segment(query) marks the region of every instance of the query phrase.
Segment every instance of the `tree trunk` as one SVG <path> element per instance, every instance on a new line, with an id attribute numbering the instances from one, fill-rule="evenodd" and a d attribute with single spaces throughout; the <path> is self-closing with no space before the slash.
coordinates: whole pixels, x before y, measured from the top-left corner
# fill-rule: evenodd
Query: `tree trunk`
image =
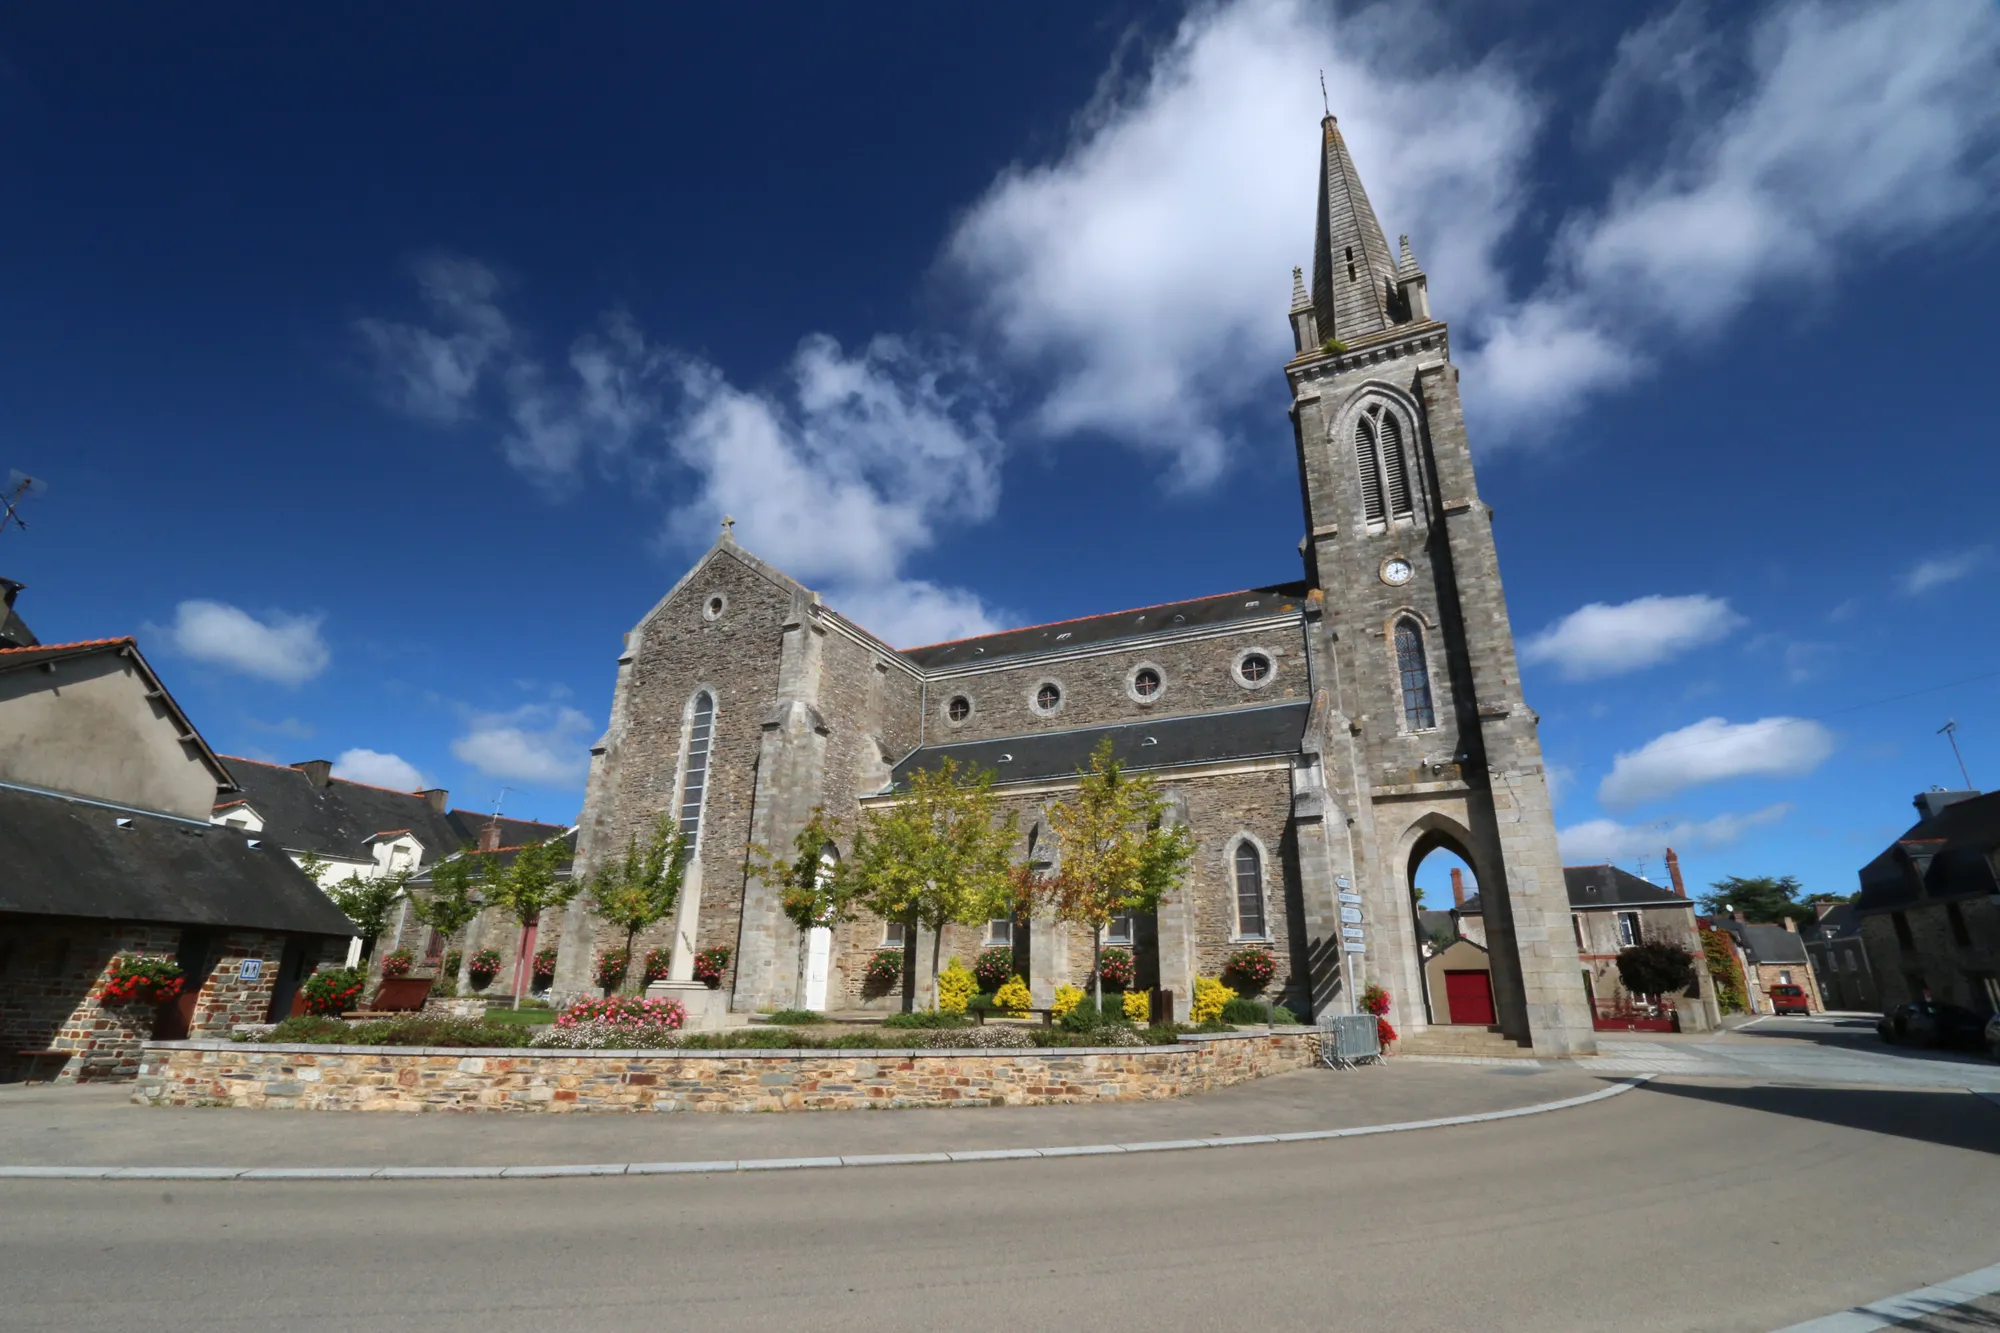
<path id="1" fill-rule="evenodd" d="M 1101 1019 L 1102 1010 L 1102 981 L 1101 977 L 1102 925 L 1093 923 L 1093 1002 Z"/>
<path id="2" fill-rule="evenodd" d="M 532 959 L 539 918 L 538 914 L 524 922 L 514 974 L 513 985 L 512 1008 L 518 1012 L 532 966 Z"/>
<path id="3" fill-rule="evenodd" d="M 942 923 L 933 930 L 933 948 L 932 969 L 933 991 L 933 1012 L 938 1011 L 941 1007 L 938 986 L 938 979 L 940 972 L 940 961 L 942 930 Z"/>
<path id="4" fill-rule="evenodd" d="M 626 966 L 623 983 L 630 983 L 630 974 L 633 968 L 637 929 L 628 927 L 627 939 L 625 948 Z M 641 979 L 640 994 L 644 993 L 644 970 L 641 966 Z M 609 992 L 607 988 L 607 997 Z"/>

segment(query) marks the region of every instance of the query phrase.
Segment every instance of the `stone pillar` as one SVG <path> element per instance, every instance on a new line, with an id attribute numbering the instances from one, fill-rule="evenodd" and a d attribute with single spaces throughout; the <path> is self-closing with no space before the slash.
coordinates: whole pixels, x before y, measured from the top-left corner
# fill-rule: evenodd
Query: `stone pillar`
<path id="1" fill-rule="evenodd" d="M 1160 987 L 1172 993 L 1174 1010 L 1169 1021 L 1185 1021 L 1190 1011 L 1196 971 L 1195 935 L 1196 906 L 1196 867 L 1191 865 L 1183 881 L 1163 894 L 1155 914 L 1156 941 Z M 1188 823 L 1185 795 L 1168 788 L 1163 824 L 1170 828 Z M 1055 976 L 1062 980 L 1068 977 L 1067 932 L 1062 930 L 1064 949 Z M 1037 990 L 1037 1004 L 1047 1004 L 1041 998 Z"/>

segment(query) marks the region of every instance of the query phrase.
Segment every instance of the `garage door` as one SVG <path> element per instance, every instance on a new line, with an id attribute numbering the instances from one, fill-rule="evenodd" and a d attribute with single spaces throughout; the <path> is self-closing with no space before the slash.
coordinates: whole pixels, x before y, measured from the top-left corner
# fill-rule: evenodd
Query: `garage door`
<path id="1" fill-rule="evenodd" d="M 1464 970 L 1449 970 L 1444 973 L 1446 996 L 1452 1025 L 1491 1026 L 1495 1020 L 1489 972 L 1484 971 Z"/>

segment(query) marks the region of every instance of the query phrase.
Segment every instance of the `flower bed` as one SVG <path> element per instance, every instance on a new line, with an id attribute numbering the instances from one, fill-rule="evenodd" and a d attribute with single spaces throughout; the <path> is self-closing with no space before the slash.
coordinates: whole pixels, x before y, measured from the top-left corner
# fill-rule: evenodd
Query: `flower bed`
<path id="1" fill-rule="evenodd" d="M 203 1042 L 147 1043 L 133 1100 L 158 1105 L 226 1104 L 245 1107 L 381 1111 L 766 1111 L 1116 1102 L 1185 1096 L 1312 1064 L 1316 1032 L 1196 1036 L 1168 1046 L 1025 1049 L 896 1049 L 797 1051 L 478 1050 Z"/>

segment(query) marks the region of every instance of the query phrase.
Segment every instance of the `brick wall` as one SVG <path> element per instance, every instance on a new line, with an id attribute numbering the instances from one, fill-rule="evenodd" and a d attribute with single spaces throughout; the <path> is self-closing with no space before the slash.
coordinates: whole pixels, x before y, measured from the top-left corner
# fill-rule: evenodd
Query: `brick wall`
<path id="1" fill-rule="evenodd" d="M 1115 1102 L 1180 1097 L 1307 1066 L 1315 1062 L 1316 1032 L 1217 1037 L 1169 1047 L 1019 1051 L 657 1052 L 430 1051 L 421 1049 L 159 1042 L 147 1046 L 134 1102 L 178 1106 L 211 1104 L 308 1110 L 566 1112 L 589 1111 L 795 1111 Z"/>

